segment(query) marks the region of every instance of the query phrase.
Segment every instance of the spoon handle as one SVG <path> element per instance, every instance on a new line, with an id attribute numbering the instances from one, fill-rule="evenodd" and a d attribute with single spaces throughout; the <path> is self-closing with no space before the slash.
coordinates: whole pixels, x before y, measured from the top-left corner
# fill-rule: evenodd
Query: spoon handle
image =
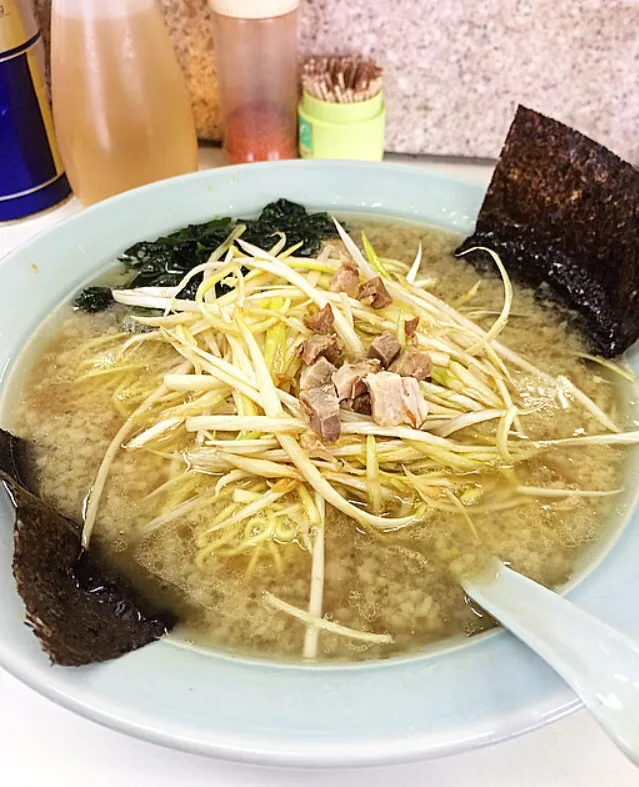
<path id="1" fill-rule="evenodd" d="M 566 599 L 494 560 L 494 571 L 461 581 L 466 593 L 549 664 L 575 692 L 613 740 L 635 764 L 639 765 L 639 646 L 620 632 L 581 609 Z"/>

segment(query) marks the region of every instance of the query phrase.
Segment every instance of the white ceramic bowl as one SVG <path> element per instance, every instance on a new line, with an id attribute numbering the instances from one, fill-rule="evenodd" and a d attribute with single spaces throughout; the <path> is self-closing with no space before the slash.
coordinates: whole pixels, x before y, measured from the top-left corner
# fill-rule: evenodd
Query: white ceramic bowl
<path id="1" fill-rule="evenodd" d="M 120 659 L 101 665 L 76 669 L 51 667 L 24 621 L 24 611 L 11 575 L 12 515 L 8 502 L 0 500 L 0 665 L 45 696 L 93 720 L 135 736 L 185 750 L 233 760 L 280 765 L 337 766 L 389 763 L 444 755 L 495 742 L 536 728 L 571 711 L 579 704 L 568 688 L 536 657 L 503 631 L 462 642 L 450 642 L 411 658 L 351 665 L 303 666 L 263 663 L 193 650 L 163 640 Z M 483 196 L 481 188 L 431 175 L 410 167 L 329 162 L 288 162 L 220 169 L 162 182 L 118 197 L 72 217 L 9 255 L 0 266 L 0 380 L 5 379 L 25 342 L 48 312 L 133 242 L 220 215 L 247 215 L 282 196 L 316 209 L 378 213 L 427 222 L 470 233 Z M 604 561 L 569 593 L 577 603 L 630 635 L 639 629 L 638 522 L 633 518 L 614 547 L 612 533 L 599 552 L 611 548 Z"/>

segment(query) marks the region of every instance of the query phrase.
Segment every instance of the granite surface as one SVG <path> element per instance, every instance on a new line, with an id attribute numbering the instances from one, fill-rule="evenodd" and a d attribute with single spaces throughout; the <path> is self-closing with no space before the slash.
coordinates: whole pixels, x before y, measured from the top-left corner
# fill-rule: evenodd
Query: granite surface
<path id="1" fill-rule="evenodd" d="M 562 121 L 595 138 L 637 166 L 639 158 L 639 0 L 406 0 L 302 0 L 300 30 L 303 53 L 361 53 L 373 56 L 385 67 L 385 93 L 389 111 L 386 144 L 389 151 L 495 158 L 519 102 Z M 220 128 L 211 21 L 207 0 L 159 0 L 169 27 L 192 94 L 201 137 L 219 139 Z M 49 0 L 35 0 L 45 19 Z"/>
<path id="2" fill-rule="evenodd" d="M 312 52 L 360 51 L 377 57 L 384 67 L 389 117 L 387 148 L 395 151 L 493 157 L 497 156 L 518 102 L 551 116 L 595 138 L 637 165 L 639 158 L 639 0 L 416 0 L 307 0 L 301 25 L 304 47 Z"/>

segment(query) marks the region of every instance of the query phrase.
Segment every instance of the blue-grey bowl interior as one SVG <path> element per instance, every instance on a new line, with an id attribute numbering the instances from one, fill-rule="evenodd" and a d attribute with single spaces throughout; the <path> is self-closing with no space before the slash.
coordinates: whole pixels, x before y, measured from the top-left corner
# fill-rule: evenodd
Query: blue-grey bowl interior
<path id="1" fill-rule="evenodd" d="M 564 715 L 578 705 L 573 693 L 535 656 L 506 633 L 480 638 L 467 645 L 394 661 L 324 667 L 259 663 L 196 651 L 162 641 L 108 664 L 76 669 L 51 667 L 24 621 L 24 610 L 11 578 L 12 513 L 4 499 L 0 506 L 0 664 L 40 693 L 92 719 L 132 735 L 186 750 L 241 761 L 286 765 L 331 766 L 387 763 L 444 755 L 511 737 Z M 22 347 L 46 315 L 132 242 L 219 215 L 237 216 L 257 211 L 273 198 L 286 197 L 316 209 L 377 213 L 436 224 L 466 233 L 471 230 L 484 193 L 481 188 L 402 166 L 300 161 L 218 169 L 159 183 L 120 196 L 74 216 L 9 255 L 0 265 L 0 379 L 4 383 Z M 635 554 L 639 554 L 639 528 L 634 517 L 603 562 L 569 593 L 577 603 L 630 634 L 639 626 L 639 596 Z"/>

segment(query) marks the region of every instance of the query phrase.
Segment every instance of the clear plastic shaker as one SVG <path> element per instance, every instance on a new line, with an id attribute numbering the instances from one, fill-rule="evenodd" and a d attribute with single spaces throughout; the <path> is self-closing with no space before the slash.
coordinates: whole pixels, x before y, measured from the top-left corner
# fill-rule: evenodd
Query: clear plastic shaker
<path id="1" fill-rule="evenodd" d="M 224 128 L 224 147 L 229 163 L 236 163 L 297 158 L 297 125 L 296 110 L 299 92 L 297 38 L 297 23 L 299 0 L 210 0 L 214 13 L 216 57 Z"/>

